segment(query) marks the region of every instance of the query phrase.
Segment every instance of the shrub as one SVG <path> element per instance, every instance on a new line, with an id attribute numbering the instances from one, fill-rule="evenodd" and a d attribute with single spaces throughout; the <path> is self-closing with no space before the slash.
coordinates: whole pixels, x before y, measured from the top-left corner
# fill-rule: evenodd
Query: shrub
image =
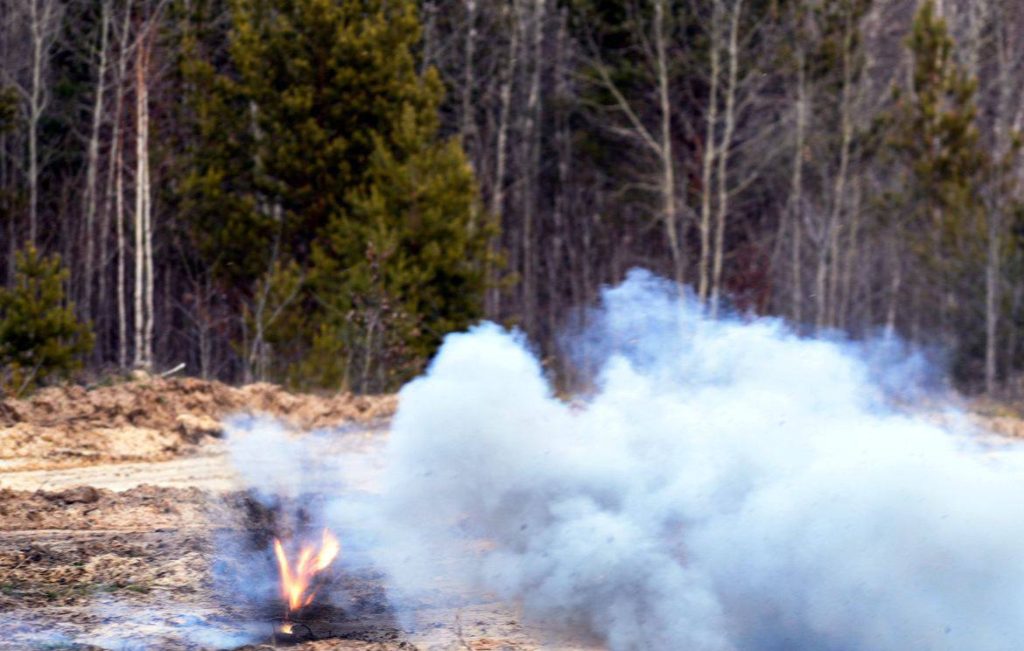
<path id="1" fill-rule="evenodd" d="M 89 353 L 94 345 L 90 324 L 78 321 L 74 311 L 74 305 L 65 299 L 64 286 L 69 272 L 63 267 L 59 256 L 41 256 L 35 247 L 29 243 L 16 256 L 16 269 L 12 287 L 0 290 L 0 385 L 6 391 L 18 396 L 26 394 L 53 377 L 65 378 L 82 366 L 81 357 Z"/>

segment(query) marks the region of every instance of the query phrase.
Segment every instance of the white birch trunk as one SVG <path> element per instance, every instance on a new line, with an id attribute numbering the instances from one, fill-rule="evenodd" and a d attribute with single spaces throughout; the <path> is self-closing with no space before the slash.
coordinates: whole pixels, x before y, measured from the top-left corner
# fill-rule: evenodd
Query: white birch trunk
<path id="1" fill-rule="evenodd" d="M 698 297 L 702 303 L 707 303 L 710 287 L 710 263 L 712 255 L 711 239 L 712 225 L 713 172 L 715 160 L 715 145 L 717 138 L 716 132 L 718 119 L 718 87 L 720 75 L 720 22 L 722 10 L 722 0 L 714 0 L 709 42 L 709 94 L 705 125 L 705 139 L 702 157 L 701 196 L 701 207 L 699 229 L 701 244 L 699 266 Z"/>
<path id="2" fill-rule="evenodd" d="M 29 241 L 34 244 L 38 236 L 38 218 L 39 178 L 41 165 L 39 147 L 39 124 L 49 102 L 49 95 L 44 77 L 48 67 L 50 50 L 59 27 L 58 12 L 55 0 L 28 0 L 31 59 L 30 80 L 26 95 L 28 107 L 27 123 L 28 167 L 26 179 L 29 193 L 28 217 L 29 223 Z"/>
<path id="3" fill-rule="evenodd" d="M 676 203 L 676 190 L 674 158 L 672 143 L 672 109 L 669 91 L 670 84 L 666 46 L 666 0 L 655 0 L 654 29 L 655 50 L 660 121 L 660 156 L 662 207 L 664 224 L 672 258 L 674 280 L 681 292 L 685 279 L 685 254 L 679 233 L 678 215 Z"/>
<path id="4" fill-rule="evenodd" d="M 134 338 L 135 348 L 134 365 L 139 368 L 147 369 L 151 368 L 152 297 L 151 293 L 152 283 L 151 235 L 150 228 L 150 188 L 148 164 L 148 81 L 147 76 L 148 52 L 146 35 L 142 35 L 137 45 L 135 68 L 136 80 L 136 157 L 134 240 L 135 252 L 134 305 Z"/>
<path id="5" fill-rule="evenodd" d="M 112 156 L 114 187 L 113 191 L 117 258 L 116 281 L 116 295 L 118 326 L 118 364 L 121 369 L 126 369 L 128 364 L 128 320 L 126 274 L 127 258 L 127 248 L 125 223 L 124 188 L 124 131 L 122 123 L 124 107 L 124 89 L 128 81 L 129 32 L 131 13 L 130 4 L 125 9 L 118 40 L 117 78 L 117 97 L 113 135 Z"/>
<path id="6" fill-rule="evenodd" d="M 715 233 L 710 313 L 712 318 L 716 318 L 719 310 L 722 290 L 721 285 L 724 254 L 724 236 L 728 212 L 728 160 L 735 128 L 735 101 L 737 86 L 739 52 L 738 33 L 743 0 L 735 0 L 730 19 L 728 50 L 728 72 L 724 112 L 724 127 L 721 143 L 718 149 L 718 163 L 717 178 L 718 200 Z"/>
<path id="7" fill-rule="evenodd" d="M 98 199 L 99 142 L 105 107 L 104 101 L 108 48 L 108 40 L 110 17 L 110 3 L 105 1 L 101 7 L 101 28 L 95 99 L 93 109 L 91 134 L 88 145 L 86 183 L 84 195 L 85 235 L 85 276 L 83 284 L 83 297 L 81 305 L 83 316 L 89 321 L 92 317 L 93 289 L 96 272 L 95 257 L 96 232 L 95 227 Z"/>

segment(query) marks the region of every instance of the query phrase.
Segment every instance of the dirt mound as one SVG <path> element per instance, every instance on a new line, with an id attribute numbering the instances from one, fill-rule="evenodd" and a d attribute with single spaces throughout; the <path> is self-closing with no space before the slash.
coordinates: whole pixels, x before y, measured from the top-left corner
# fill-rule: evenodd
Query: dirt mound
<path id="1" fill-rule="evenodd" d="M 82 486 L 60 491 L 17 491 L 0 488 L 0 518 L 3 522 L 3 531 L 34 530 L 153 530 L 165 527 L 180 527 L 183 521 L 198 526 L 209 521 L 211 513 L 222 506 L 220 502 L 211 498 L 209 493 L 194 488 L 184 489 L 143 486 L 121 492 Z"/>
<path id="2" fill-rule="evenodd" d="M 375 396 L 291 394 L 275 384 L 260 383 L 237 387 L 193 378 L 153 379 L 88 389 L 78 386 L 52 387 L 44 389 L 24 400 L 10 398 L 0 401 L 0 427 L 9 427 L 24 423 L 47 427 L 59 426 L 71 431 L 129 426 L 161 430 L 180 428 L 182 415 L 215 420 L 233 412 L 267 413 L 284 419 L 303 429 L 335 426 L 351 420 L 364 421 L 391 416 L 395 407 L 395 396 Z"/>
<path id="3" fill-rule="evenodd" d="M 238 387 L 192 378 L 159 379 L 153 378 L 86 390 L 79 386 L 53 387 L 44 389 L 27 399 L 5 399 L 0 402 L 0 469 L 21 469 L 113 461 L 163 460 L 195 452 L 205 440 L 221 435 L 220 419 L 235 413 L 270 414 L 301 430 L 342 426 L 349 422 L 367 422 L 386 419 L 395 411 L 395 396 L 372 396 L 291 394 L 276 385 L 261 383 Z"/>

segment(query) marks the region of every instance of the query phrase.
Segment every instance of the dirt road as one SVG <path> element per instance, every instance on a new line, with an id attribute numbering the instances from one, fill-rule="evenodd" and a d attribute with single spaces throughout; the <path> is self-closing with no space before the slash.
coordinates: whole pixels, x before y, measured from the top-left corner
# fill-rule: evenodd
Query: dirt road
<path id="1" fill-rule="evenodd" d="M 239 477 L 224 453 L 191 457 L 161 462 L 146 462 L 111 464 L 54 469 L 11 472 L 0 474 L 0 488 L 22 491 L 59 491 L 78 486 L 88 486 L 116 491 L 123 491 L 142 484 L 178 488 L 193 487 L 214 491 L 227 491 L 238 487 Z"/>

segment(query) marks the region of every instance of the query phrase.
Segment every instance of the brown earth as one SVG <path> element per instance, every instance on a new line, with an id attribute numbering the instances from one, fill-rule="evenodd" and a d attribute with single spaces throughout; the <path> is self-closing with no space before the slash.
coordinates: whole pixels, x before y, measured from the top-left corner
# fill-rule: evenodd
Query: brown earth
<path id="1" fill-rule="evenodd" d="M 350 423 L 369 423 L 391 417 L 397 404 L 394 396 L 354 396 L 348 393 L 325 396 L 292 394 L 273 384 L 261 383 L 238 387 L 191 378 L 171 379 L 151 378 L 87 390 L 81 386 L 49 387 L 24 400 L 9 398 L 0 401 L 0 470 L 64 467 L 115 461 L 159 461 L 198 453 L 205 439 L 222 435 L 221 418 L 241 413 L 273 415 L 298 430 L 328 428 Z"/>
<path id="2" fill-rule="evenodd" d="M 252 575 L 273 576 L 272 560 L 264 553 L 269 535 L 289 531 L 257 499 L 230 460 L 221 419 L 237 413 L 267 414 L 282 420 L 296 437 L 313 428 L 327 432 L 319 449 L 338 461 L 352 491 L 373 493 L 382 463 L 388 420 L 396 408 L 395 396 L 374 397 L 295 395 L 267 383 L 237 388 L 193 379 L 152 379 L 88 389 L 78 387 L 48 388 L 25 400 L 0 400 L 0 620 L 5 623 L 0 649 L 273 649 L 279 642 L 272 635 L 279 610 L 272 597 L 255 601 L 230 588 Z M 498 602 L 486 595 L 457 593 L 439 585 L 442 602 L 459 606 L 410 605 L 405 613 L 392 613 L 381 577 L 346 548 L 324 592 L 331 596 L 314 619 L 340 637 L 296 644 L 295 650 L 413 650 L 508 651 L 544 648 L 580 651 L 599 647 L 557 640 L 550 632 L 524 625 L 514 604 Z M 1001 436 L 988 436 L 995 454 L 1013 437 L 1024 436 L 1024 422 L 1017 415 L 987 403 L 968 410 L 966 418 L 926 408 L 942 424 L 964 423 Z"/>
<path id="3" fill-rule="evenodd" d="M 152 379 L 87 390 L 75 387 L 45 389 L 29 399 L 0 401 L 0 620 L 5 622 L 0 649 L 272 649 L 275 606 L 242 597 L 223 582 L 268 574 L 269 557 L 251 551 L 265 549 L 270 532 L 287 531 L 253 495 L 231 463 L 220 419 L 236 413 L 264 413 L 281 419 L 300 436 L 308 429 L 325 429 L 329 454 L 339 459 L 352 491 L 374 491 L 395 396 L 372 397 L 295 395 L 265 383 L 238 388 L 192 379 Z M 486 595 L 456 595 L 457 608 L 420 604 L 400 618 L 390 610 L 381 575 L 354 561 L 358 552 L 346 552 L 325 591 L 331 595 L 329 613 L 320 615 L 339 637 L 291 646 L 303 650 L 468 650 L 581 649 L 521 623 L 515 604 L 501 603 Z M 243 553 L 233 551 L 240 541 L 252 548 Z"/>

